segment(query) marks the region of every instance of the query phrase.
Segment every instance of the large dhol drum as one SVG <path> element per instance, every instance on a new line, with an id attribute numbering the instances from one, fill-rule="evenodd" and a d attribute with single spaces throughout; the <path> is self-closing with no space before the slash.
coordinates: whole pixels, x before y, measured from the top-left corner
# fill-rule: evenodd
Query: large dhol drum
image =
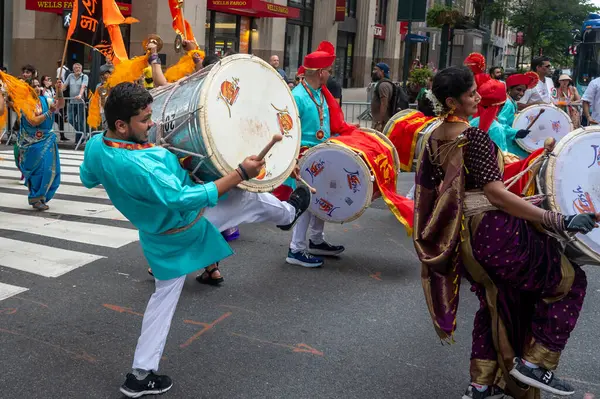
<path id="1" fill-rule="evenodd" d="M 540 148 L 543 148 L 545 139 L 550 137 L 554 138 L 558 142 L 565 136 L 573 130 L 573 124 L 571 119 L 568 114 L 553 105 L 543 104 L 528 107 L 519 113 L 515 118 L 513 124 L 513 128 L 517 130 L 526 129 L 533 120 L 537 117 L 541 110 L 545 110 L 531 128 L 531 132 L 525 139 L 515 139 L 516 143 L 524 150 L 530 153 Z"/>
<path id="2" fill-rule="evenodd" d="M 240 184 L 240 188 L 255 192 L 268 192 L 281 185 L 293 170 L 299 153 L 301 133 L 297 107 L 288 86 L 274 69 L 260 58 L 248 55 L 235 55 L 226 58 L 208 68 L 170 85 L 151 90 L 154 99 L 152 120 L 159 124 L 150 131 L 150 140 L 158 144 L 166 144 L 183 162 L 184 166 L 203 181 L 213 181 L 231 172 L 249 155 L 257 155 L 270 141 L 275 133 L 281 133 L 285 138 L 276 144 L 266 156 L 266 167 L 257 178 Z"/>
<path id="3" fill-rule="evenodd" d="M 391 118 L 385 126 L 382 133 L 387 137 L 390 138 L 398 153 L 401 163 L 401 169 L 404 171 L 408 171 L 408 165 L 403 165 L 404 159 L 411 159 L 410 171 L 415 172 L 418 158 L 423 149 L 423 138 L 427 133 L 436 129 L 443 122 L 441 119 L 437 119 L 428 121 L 423 121 L 423 124 L 427 123 L 426 127 L 420 129 L 416 134 L 418 135 L 414 148 L 410 145 L 400 145 L 394 141 L 394 138 L 390 136 L 399 132 L 394 132 L 395 127 L 397 129 L 396 122 L 419 112 L 411 109 L 407 109 L 398 112 Z"/>
<path id="4" fill-rule="evenodd" d="M 575 130 L 563 138 L 556 146 L 552 155 L 545 162 L 538 175 L 538 186 L 540 191 L 546 195 L 545 208 L 565 215 L 592 212 L 598 212 L 595 207 L 600 205 L 600 127 L 588 127 Z M 576 263 L 600 266 L 600 229 L 595 229 L 587 235 L 577 234 L 574 239 L 567 247 L 567 256 Z"/>
<path id="5" fill-rule="evenodd" d="M 368 163 L 362 158 L 361 154 L 344 145 L 329 141 L 310 148 L 302 157 L 299 164 L 301 177 L 318 191 L 313 196 L 309 211 L 317 217 L 327 222 L 338 223 L 350 222 L 361 216 L 371 203 L 373 198 L 375 177 L 371 171 Z M 375 130 L 362 128 L 362 133 L 368 136 L 370 140 L 377 140 L 383 143 L 392 150 L 394 159 L 388 161 L 397 173 L 399 169 L 399 163 L 396 151 L 389 139 Z M 335 140 L 351 142 L 353 137 L 339 136 Z M 358 146 L 352 142 L 353 146 Z"/>

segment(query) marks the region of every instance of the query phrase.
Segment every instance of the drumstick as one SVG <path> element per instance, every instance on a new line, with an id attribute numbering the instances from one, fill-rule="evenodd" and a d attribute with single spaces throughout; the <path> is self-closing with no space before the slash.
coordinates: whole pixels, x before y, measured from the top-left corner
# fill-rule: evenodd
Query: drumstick
<path id="1" fill-rule="evenodd" d="M 296 177 L 296 179 L 300 181 L 303 184 L 307 186 L 307 187 L 311 193 L 312 194 L 316 194 L 317 192 L 317 191 L 314 187 L 310 186 L 299 174 Z"/>
<path id="2" fill-rule="evenodd" d="M 263 149 L 258 155 L 258 159 L 259 161 L 264 159 L 264 158 L 271 149 L 275 144 L 283 139 L 283 135 L 279 134 L 277 134 L 273 136 L 271 140 Z"/>
<path id="3" fill-rule="evenodd" d="M 530 130 L 535 123 L 536 123 L 539 118 L 545 111 L 545 109 L 541 108 L 538 114 L 530 123 L 526 129 L 526 130 Z"/>

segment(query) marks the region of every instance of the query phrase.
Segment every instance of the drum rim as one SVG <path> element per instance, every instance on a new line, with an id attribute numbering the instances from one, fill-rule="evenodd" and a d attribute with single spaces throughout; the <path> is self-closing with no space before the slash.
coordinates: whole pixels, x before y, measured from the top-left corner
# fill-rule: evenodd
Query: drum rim
<path id="1" fill-rule="evenodd" d="M 363 168 L 363 171 L 366 171 L 365 175 L 373 177 L 373 175 L 368 165 L 359 154 L 342 145 L 328 141 L 317 145 L 311 148 L 305 152 L 299 162 L 299 167 L 301 171 L 304 165 L 308 160 L 309 156 L 316 152 L 318 148 L 324 148 L 328 146 L 333 146 L 360 160 L 359 167 Z M 367 188 L 367 194 L 365 203 L 362 209 L 353 216 L 342 221 L 337 221 L 326 219 L 317 214 L 312 212 L 309 207 L 308 211 L 313 215 L 319 219 L 329 223 L 340 224 L 352 222 L 360 217 L 370 206 L 372 202 L 373 190 L 374 182 L 369 178 Z"/>
<path id="2" fill-rule="evenodd" d="M 569 132 L 573 131 L 574 127 L 573 123 L 570 117 L 566 112 L 559 108 L 551 104 L 536 104 L 526 108 L 526 110 L 540 108 L 550 108 L 554 110 L 557 110 L 563 113 L 569 124 Z M 526 147 L 523 143 L 523 139 L 515 139 L 516 144 L 523 150 L 529 153 L 531 153 L 538 149 L 532 150 Z M 517 114 L 513 122 L 512 128 L 515 129 L 516 124 L 519 119 L 523 114 L 523 110 Z"/>
<path id="3" fill-rule="evenodd" d="M 578 128 L 565 136 L 557 144 L 551 156 L 548 158 L 544 176 L 545 180 L 544 188 L 546 191 L 547 204 L 551 211 L 563 213 L 560 207 L 557 203 L 554 184 L 556 161 L 561 152 L 566 148 L 569 143 L 581 136 L 593 131 L 600 132 L 600 128 L 593 126 Z M 575 240 L 571 242 L 571 243 L 586 256 L 599 262 L 600 262 L 600 255 L 590 248 L 585 242 L 578 238 L 578 234 L 575 234 Z"/>
<path id="4" fill-rule="evenodd" d="M 391 117 L 384 127 L 381 133 L 388 137 L 391 132 L 392 132 L 392 128 L 397 119 L 406 116 L 416 113 L 421 111 L 410 109 L 405 109 L 398 112 Z"/>
<path id="5" fill-rule="evenodd" d="M 207 107 L 208 100 L 210 95 L 209 90 L 203 90 L 215 81 L 215 76 L 225 65 L 238 60 L 243 59 L 258 63 L 262 67 L 270 70 L 279 77 L 282 84 L 284 84 L 283 78 L 266 62 L 260 58 L 252 55 L 244 54 L 235 54 L 221 60 L 211 68 L 203 83 L 203 89 L 200 94 L 199 115 L 202 139 L 206 148 L 207 157 L 218 172 L 225 176 L 234 171 L 234 168 L 228 168 L 221 154 L 216 150 L 216 146 L 213 139 L 209 134 Z M 267 184 L 260 184 L 260 180 L 253 179 L 241 182 L 238 187 L 250 192 L 270 192 L 284 183 L 286 179 L 290 176 L 296 165 L 295 161 L 291 163 L 281 176 Z M 286 89 L 291 98 L 295 113 L 294 123 L 298 128 L 298 138 L 293 159 L 298 159 L 301 145 L 301 123 L 298 108 L 289 87 L 285 84 Z"/>

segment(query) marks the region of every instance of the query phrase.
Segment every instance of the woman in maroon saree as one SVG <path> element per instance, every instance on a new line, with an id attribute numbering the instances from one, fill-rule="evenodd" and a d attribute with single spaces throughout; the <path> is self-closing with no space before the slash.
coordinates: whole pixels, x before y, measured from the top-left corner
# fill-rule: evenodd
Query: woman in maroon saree
<path id="1" fill-rule="evenodd" d="M 600 215 L 584 214 L 566 216 L 536 207 L 506 189 L 502 181 L 502 154 L 484 131 L 468 126 L 467 118 L 475 114 L 480 98 L 472 73 L 464 67 L 441 70 L 434 78 L 433 93 L 446 113 L 445 122 L 425 139 L 425 148 L 420 157 L 416 179 L 414 241 L 417 253 L 422 263 L 422 281 L 426 299 L 437 333 L 443 340 L 453 342 L 461 277 L 467 278 L 480 301 L 480 308 L 475 317 L 470 372 L 472 381 L 462 399 L 539 398 L 539 389 L 560 395 L 571 395 L 575 392 L 569 384 L 555 376 L 553 372 L 581 310 L 587 284 L 584 272 L 564 256 L 562 242 L 550 236 L 566 238 L 566 232 L 591 232 Z"/>

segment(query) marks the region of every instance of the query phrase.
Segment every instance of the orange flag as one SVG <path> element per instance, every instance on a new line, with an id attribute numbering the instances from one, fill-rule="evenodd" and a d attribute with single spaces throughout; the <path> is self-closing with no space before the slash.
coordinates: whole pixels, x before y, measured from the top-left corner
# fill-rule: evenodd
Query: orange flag
<path id="1" fill-rule="evenodd" d="M 183 0 L 169 0 L 169 6 L 173 20 L 172 26 L 175 32 L 180 35 L 184 38 L 197 44 L 197 43 L 190 25 L 187 20 L 183 17 L 182 6 L 183 8 Z"/>
<path id="2" fill-rule="evenodd" d="M 79 42 L 94 48 L 100 52 L 114 63 L 128 59 L 128 57 L 120 30 L 118 24 L 129 24 L 139 21 L 131 17 L 125 18 L 122 14 L 114 0 L 77 0 L 73 2 L 73 11 L 67 35 L 67 40 Z"/>

